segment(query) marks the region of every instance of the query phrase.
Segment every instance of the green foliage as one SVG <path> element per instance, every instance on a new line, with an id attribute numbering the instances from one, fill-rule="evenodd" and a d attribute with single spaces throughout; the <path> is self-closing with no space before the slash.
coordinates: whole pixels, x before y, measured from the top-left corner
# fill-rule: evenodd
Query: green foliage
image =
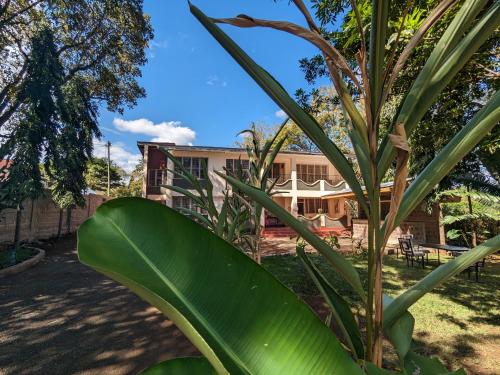
<path id="1" fill-rule="evenodd" d="M 143 0 L 128 0 L 117 2 L 108 0 L 88 1 L 84 0 L 62 1 L 17 0 L 4 2 L 0 9 L 0 58 L 2 65 L 0 72 L 0 129 L 15 118 L 17 112 L 23 104 L 23 98 L 19 94 L 29 79 L 26 75 L 26 67 L 36 58 L 36 54 L 29 48 L 25 48 L 29 41 L 44 28 L 49 28 L 54 35 L 56 52 L 61 61 L 65 83 L 77 77 L 83 80 L 93 100 L 102 102 L 111 111 L 122 111 L 124 107 L 134 105 L 137 99 L 145 95 L 144 89 L 138 84 L 137 79 L 140 75 L 140 68 L 146 61 L 145 50 L 153 36 L 149 17 L 143 13 Z"/>
<path id="2" fill-rule="evenodd" d="M 482 192 L 472 190 L 468 191 L 464 188 L 440 192 L 439 196 L 445 199 L 450 198 L 448 202 L 442 203 L 443 219 L 447 237 L 454 242 L 460 245 L 471 246 L 473 235 L 477 236 L 477 240 L 481 242 L 498 234 L 498 230 L 500 219 L 500 197 Z"/>
<path id="3" fill-rule="evenodd" d="M 9 132 L 0 148 L 0 158 L 13 160 L 13 166 L 8 180 L 18 175 L 20 180 L 30 181 L 30 193 L 25 193 L 26 197 L 33 199 L 43 193 L 42 176 L 38 166 L 41 162 L 44 167 L 44 174 L 55 201 L 62 207 L 70 207 L 84 204 L 82 193 L 85 188 L 83 173 L 92 151 L 92 138 L 99 135 L 96 110 L 84 81 L 76 78 L 69 82 L 65 82 L 64 70 L 59 58 L 52 31 L 45 27 L 32 39 L 31 50 L 32 56 L 27 65 L 26 80 L 17 94 L 24 104 L 17 116 L 18 125 Z M 16 189 L 18 195 L 26 189 Z"/>
<path id="4" fill-rule="evenodd" d="M 106 158 L 101 158 L 93 157 L 87 164 L 85 175 L 85 179 L 87 187 L 99 193 L 106 193 L 108 181 L 108 163 Z M 125 172 L 119 167 L 111 161 L 110 172 L 110 188 L 115 189 L 123 187 L 123 179 Z"/>
<path id="5" fill-rule="evenodd" d="M 157 364 L 147 369 L 140 373 L 142 375 L 217 375 L 217 374 L 208 361 L 204 358 L 193 358 L 190 357 L 186 358 L 181 358 L 165 361 Z"/>
<path id="6" fill-rule="evenodd" d="M 130 195 L 134 197 L 138 197 L 142 196 L 142 188 L 144 176 L 144 161 L 145 160 L 141 159 L 134 169 L 130 175 L 130 179 L 128 184 L 128 188 Z"/>
<path id="7" fill-rule="evenodd" d="M 249 244 L 247 236 L 249 232 L 249 222 L 250 215 L 249 204 L 239 195 L 225 190 L 222 205 L 218 209 L 213 194 L 213 184 L 210 178 L 206 178 L 203 183 L 187 169 L 186 169 L 182 163 L 165 148 L 162 149 L 168 159 L 174 164 L 174 170 L 168 170 L 171 174 L 182 178 L 190 185 L 191 189 L 182 188 L 177 186 L 169 185 L 164 185 L 164 187 L 178 193 L 192 200 L 194 209 L 182 208 L 179 211 L 207 228 L 220 237 L 237 246 L 242 250 L 247 249 Z M 206 165 L 203 161 L 202 166 L 203 176 L 210 176 Z M 245 178 L 240 168 L 239 178 Z M 189 190 L 193 190 L 197 193 L 195 194 Z"/>
<path id="8" fill-rule="evenodd" d="M 172 319 L 207 359 L 219 374 L 271 374 L 280 372 L 290 374 L 361 374 L 361 371 L 335 336 L 311 310 L 308 306 L 261 267 L 216 235 L 168 207 L 144 199 L 127 198 L 108 201 L 98 208 L 95 215 L 81 226 L 78 232 L 78 254 L 81 261 L 129 287 Z M 195 275 L 202 275 L 203 283 L 193 282 Z M 229 305 L 232 309 L 220 309 Z"/>
<path id="9" fill-rule="evenodd" d="M 391 34 L 390 21 L 400 8 L 389 9 L 386 1 L 372 0 L 369 39 L 361 32 L 359 58 L 360 82 L 345 59 L 315 23 L 304 4 L 297 0 L 295 4 L 306 19 L 309 29 L 286 22 L 261 20 L 242 15 L 232 19 L 212 19 L 191 4 L 191 12 L 219 43 L 249 75 L 290 117 L 337 169 L 352 189 L 368 219 L 367 279 L 363 285 L 359 272 L 347 259 L 310 231 L 266 194 L 267 184 L 251 175 L 248 184 L 228 175 L 217 173 L 260 206 L 272 212 L 316 249 L 326 263 L 348 283 L 365 312 L 366 331 L 364 343 L 365 352 L 355 343 L 358 330 L 346 301 L 302 252 L 301 258 L 331 307 L 332 316 L 343 325 L 345 349 L 322 322 L 316 327 L 296 299 L 278 291 L 285 289 L 260 268 L 211 233 L 160 205 L 138 200 L 108 202 L 80 229 L 79 252 L 82 261 L 123 283 L 167 313 L 181 328 L 220 373 L 299 373 L 330 374 L 357 373 L 384 374 L 391 373 L 383 369 L 383 333 L 388 337 L 400 357 L 399 373 L 433 374 L 447 371 L 438 361 L 422 358 L 411 351 L 414 321 L 408 310 L 438 286 L 500 248 L 500 236 L 496 236 L 434 270 L 394 299 L 384 301 L 383 268 L 382 258 L 388 237 L 393 231 L 458 163 L 482 141 L 500 120 L 500 92 L 493 93 L 481 109 L 475 112 L 407 188 L 409 150 L 407 138 L 413 134 L 418 124 L 457 74 L 494 32 L 500 20 L 500 2 L 466 0 L 444 31 L 427 59 L 415 73 L 415 79 L 408 83 L 385 135 L 380 124 L 382 108 L 392 87 L 406 61 L 428 29 L 440 17 L 425 20 L 404 49 L 394 69 L 390 52 L 386 53 L 386 36 Z M 320 48 L 340 102 L 348 117 L 346 132 L 353 147 L 366 193 L 366 198 L 359 179 L 344 153 L 325 133 L 316 120 L 293 100 L 280 84 L 217 26 L 218 21 L 244 27 L 270 27 L 297 35 Z M 381 217 L 380 202 L 381 182 L 394 158 L 396 163 L 391 204 L 388 216 Z M 265 176 L 265 164 L 259 154 L 253 151 L 249 154 L 257 176 Z M 354 8 L 358 30 L 363 30 L 362 19 Z M 355 104 L 359 95 L 364 99 L 364 107 Z M 453 1 L 442 3 L 450 7 Z"/>

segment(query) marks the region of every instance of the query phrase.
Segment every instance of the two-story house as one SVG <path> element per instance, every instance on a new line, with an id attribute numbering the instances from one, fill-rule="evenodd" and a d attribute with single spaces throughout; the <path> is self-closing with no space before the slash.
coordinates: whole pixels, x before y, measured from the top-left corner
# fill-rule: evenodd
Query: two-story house
<path id="1" fill-rule="evenodd" d="M 339 173 L 323 154 L 312 152 L 282 151 L 276 156 L 270 176 L 270 180 L 277 180 L 272 199 L 316 232 L 323 233 L 340 233 L 348 229 L 363 236 L 363 227 L 366 223 L 362 216 L 355 220 L 351 220 L 352 203 L 355 199 Z M 143 197 L 160 202 L 174 208 L 192 208 L 193 204 L 188 198 L 161 185 L 172 185 L 187 188 L 188 186 L 185 180 L 167 171 L 174 169 L 174 165 L 159 148 L 164 147 L 182 162 L 183 166 L 199 179 L 202 184 L 209 177 L 215 187 L 213 192 L 216 206 L 221 206 L 224 191 L 230 189 L 225 180 L 216 175 L 213 171 L 235 170 L 241 160 L 242 168 L 248 168 L 248 157 L 245 149 L 238 148 L 176 145 L 172 143 L 150 142 L 137 142 L 144 159 Z M 413 214 L 420 222 L 405 222 L 396 233 L 416 232 L 421 240 L 440 242 L 439 215 L 420 212 Z M 265 228 L 264 234 L 270 236 L 289 235 L 293 233 L 269 212 L 264 211 L 261 221 Z M 209 176 L 205 176 L 202 167 L 204 161 L 207 166 Z M 384 193 L 390 196 L 390 185 Z M 387 197 L 381 204 L 387 206 Z"/>

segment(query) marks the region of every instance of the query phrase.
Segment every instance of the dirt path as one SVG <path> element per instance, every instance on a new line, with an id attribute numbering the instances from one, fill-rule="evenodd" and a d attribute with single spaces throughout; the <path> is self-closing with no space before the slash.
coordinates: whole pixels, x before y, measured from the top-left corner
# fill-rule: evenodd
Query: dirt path
<path id="1" fill-rule="evenodd" d="M 90 374 L 109 375 L 136 374 L 145 367 L 165 359 L 196 354 L 196 350 L 182 334 L 161 314 L 123 287 L 79 263 L 76 256 L 74 236 L 48 246 L 40 246 L 47 250 L 47 256 L 40 264 L 23 273 L 0 280 L 0 374 L 5 375 L 49 374 L 53 375 Z"/>

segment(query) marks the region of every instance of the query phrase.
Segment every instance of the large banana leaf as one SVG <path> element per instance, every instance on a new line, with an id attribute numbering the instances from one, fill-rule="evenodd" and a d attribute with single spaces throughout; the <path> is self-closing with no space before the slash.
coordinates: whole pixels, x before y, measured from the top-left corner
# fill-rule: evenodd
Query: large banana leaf
<path id="1" fill-rule="evenodd" d="M 306 254 L 303 247 L 297 245 L 297 254 L 300 258 L 309 274 L 329 306 L 335 320 L 343 334 L 345 339 L 353 354 L 360 359 L 364 358 L 364 346 L 358 326 L 353 314 L 347 301 L 338 294 L 327 279 L 311 261 Z"/>
<path id="2" fill-rule="evenodd" d="M 496 251 L 500 250 L 500 235 L 497 235 L 480 245 L 439 267 L 430 273 L 391 302 L 384 310 L 384 325 L 389 327 L 397 321 L 408 309 L 412 305 L 427 293 L 453 276 L 461 272 L 471 265 Z"/>
<path id="3" fill-rule="evenodd" d="M 208 17 L 198 8 L 190 4 L 190 9 L 192 13 L 217 41 L 271 98 L 278 106 L 284 110 L 287 114 L 304 132 L 317 146 L 337 169 L 358 198 L 361 205 L 365 212 L 369 211 L 364 199 L 362 188 L 352 168 L 347 159 L 335 144 L 325 134 L 314 118 L 307 113 L 295 102 L 281 85 L 265 70 L 257 64 L 226 34 Z"/>
<path id="4" fill-rule="evenodd" d="M 196 223 L 166 206 L 141 198 L 114 199 L 100 206 L 94 215 L 81 226 L 78 232 L 78 254 L 81 262 L 125 285 L 160 310 L 174 322 L 209 361 L 218 374 L 362 374 L 361 370 L 333 334 L 307 305 L 266 271 L 231 245 Z"/>
<path id="5" fill-rule="evenodd" d="M 246 184 L 230 176 L 215 172 L 225 179 L 234 187 L 242 191 L 252 199 L 260 204 L 279 218 L 285 224 L 294 230 L 312 246 L 327 259 L 332 266 L 353 288 L 364 301 L 365 299 L 365 294 L 358 272 L 346 258 L 336 252 L 321 239 L 313 233 L 301 222 L 294 217 L 287 211 L 275 202 L 265 193 Z"/>
<path id="6" fill-rule="evenodd" d="M 209 361 L 204 358 L 188 357 L 186 358 L 179 358 L 162 362 L 159 363 L 143 371 L 140 375 L 217 375 L 217 372 L 214 370 Z"/>

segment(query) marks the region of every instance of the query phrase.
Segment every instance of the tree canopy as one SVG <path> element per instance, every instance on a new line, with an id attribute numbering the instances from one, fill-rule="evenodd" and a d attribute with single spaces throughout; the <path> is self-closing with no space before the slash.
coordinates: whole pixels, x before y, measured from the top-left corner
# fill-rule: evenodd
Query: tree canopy
<path id="1" fill-rule="evenodd" d="M 107 159 L 94 157 L 88 162 L 85 173 L 85 177 L 86 185 L 91 189 L 99 193 L 105 193 L 107 189 L 108 173 L 108 168 Z M 111 161 L 110 172 L 110 188 L 112 189 L 124 186 L 123 178 L 126 172 Z"/>
<path id="2" fill-rule="evenodd" d="M 422 170 L 442 148 L 472 117 L 489 97 L 499 88 L 500 76 L 495 67 L 499 45 L 498 38 L 493 34 L 465 66 L 422 119 L 409 140 L 413 152 L 410 162 L 410 173 L 415 174 Z M 336 0 L 312 0 L 315 15 L 322 25 L 322 32 L 344 55 L 353 66 L 357 58 L 356 54 L 359 50 L 361 39 L 356 20 L 356 15 L 350 7 L 350 1 Z M 430 29 L 425 39 L 418 45 L 394 84 L 387 103 L 382 110 L 382 131 L 388 129 L 404 93 L 420 71 L 435 45 L 439 37 L 448 26 L 456 13 L 457 9 L 451 9 L 436 25 Z M 386 54 L 387 64 L 394 64 L 393 56 L 401 53 L 404 42 L 409 40 L 432 9 L 437 5 L 440 1 L 414 1 L 399 0 L 391 2 Z M 476 176 L 483 174 L 486 169 L 497 185 L 500 180 L 499 130 L 497 126 L 450 174 L 451 177 L 442 182 L 443 188 L 448 188 L 454 183 L 453 176 L 466 174 Z M 299 63 L 307 81 L 313 85 L 319 77 L 328 75 L 323 55 L 302 58 Z M 362 0 L 357 2 L 360 17 L 364 25 L 369 25 L 372 11 L 370 1 Z M 302 89 L 295 95 L 303 101 L 312 95 Z M 356 96 L 356 87 L 350 82 L 351 92 Z M 364 105 L 359 97 L 358 106 Z M 318 93 L 314 88 L 312 94 Z M 369 47 L 370 41 L 365 40 Z M 337 24 L 341 20 L 340 28 Z"/>
<path id="3" fill-rule="evenodd" d="M 125 106 L 133 106 L 137 99 L 145 95 L 144 89 L 138 84 L 137 79 L 141 75 L 140 68 L 146 61 L 144 50 L 153 36 L 149 17 L 143 13 L 142 0 L 126 0 L 118 2 L 109 0 L 88 1 L 84 0 L 65 1 L 61 0 L 6 0 L 0 7 L 0 59 L 2 63 L 0 71 L 0 129 L 4 127 L 13 117 L 23 102 L 23 97 L 19 95 L 29 78 L 27 71 L 29 65 L 35 57 L 29 41 L 44 28 L 50 28 L 54 36 L 55 52 L 61 61 L 63 78 L 65 82 L 77 77 L 86 83 L 91 99 L 105 103 L 109 111 L 122 111 Z"/>

